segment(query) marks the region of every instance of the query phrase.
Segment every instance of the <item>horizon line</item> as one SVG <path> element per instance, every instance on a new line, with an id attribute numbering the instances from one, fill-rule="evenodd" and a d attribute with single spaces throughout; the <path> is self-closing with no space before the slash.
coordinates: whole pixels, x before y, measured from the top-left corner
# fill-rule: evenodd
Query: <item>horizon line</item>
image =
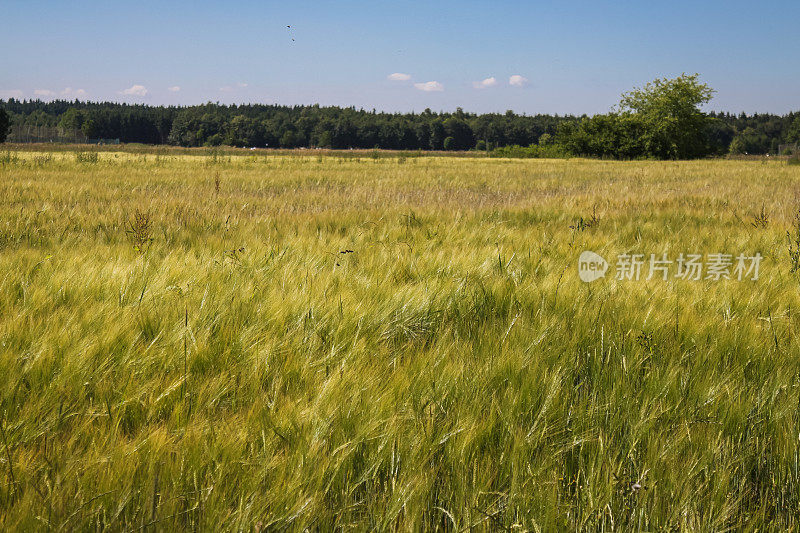
<path id="1" fill-rule="evenodd" d="M 353 105 L 325 104 L 318 103 L 308 104 L 287 104 L 258 102 L 236 103 L 222 103 L 218 101 L 207 101 L 202 103 L 188 104 L 160 104 L 141 102 L 129 102 L 110 100 L 100 100 L 60 99 L 44 100 L 40 98 L 22 99 L 11 97 L 6 99 L 0 99 L 0 105 L 8 104 L 12 101 L 24 104 L 38 103 L 49 104 L 55 103 L 80 104 L 93 104 L 97 105 L 108 104 L 124 106 L 135 106 L 157 108 L 168 108 L 185 109 L 209 105 L 224 107 L 266 106 L 290 108 L 301 107 L 311 108 L 315 107 L 322 108 L 350 109 L 361 112 L 396 115 L 419 115 L 429 111 L 433 114 L 454 114 L 461 110 L 464 114 L 478 116 L 504 114 L 511 113 L 518 116 L 552 116 L 581 118 L 614 113 L 611 109 L 603 113 L 575 113 L 539 112 L 531 114 L 525 112 L 519 113 L 510 108 L 503 111 L 478 112 L 470 111 L 460 106 L 456 106 L 454 110 L 450 111 L 443 110 L 435 111 L 430 108 L 420 111 L 390 111 L 374 108 L 370 109 Z M 735 112 L 717 109 L 709 109 L 704 112 L 709 113 L 724 114 L 736 116 L 744 114 L 745 116 L 768 115 L 783 117 L 800 113 L 800 107 L 796 110 L 790 110 L 785 113 L 771 112 L 751 112 L 743 111 Z"/>

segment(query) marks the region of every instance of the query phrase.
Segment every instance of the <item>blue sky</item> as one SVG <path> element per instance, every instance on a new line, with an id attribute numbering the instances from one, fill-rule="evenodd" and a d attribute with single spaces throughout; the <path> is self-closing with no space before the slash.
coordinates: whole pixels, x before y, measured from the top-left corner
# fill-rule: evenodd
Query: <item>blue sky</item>
<path id="1" fill-rule="evenodd" d="M 783 113 L 800 109 L 800 2 L 686 1 L 660 2 L 636 1 L 489 2 L 459 1 L 328 2 L 172 1 L 114 2 L 3 0 L 0 37 L 0 97 L 126 101 L 154 104 L 195 104 L 209 101 L 341 105 L 391 111 L 452 110 L 459 106 L 477 112 L 514 110 L 521 113 L 604 113 L 619 100 L 620 93 L 658 77 L 696 72 L 718 92 L 708 108 L 716 110 Z"/>

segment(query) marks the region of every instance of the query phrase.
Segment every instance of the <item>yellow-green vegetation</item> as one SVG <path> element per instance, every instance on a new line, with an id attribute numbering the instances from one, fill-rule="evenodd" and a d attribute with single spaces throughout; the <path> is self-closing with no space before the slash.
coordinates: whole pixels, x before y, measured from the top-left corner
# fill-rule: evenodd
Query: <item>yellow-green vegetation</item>
<path id="1" fill-rule="evenodd" d="M 0 529 L 21 530 L 274 530 L 278 529 L 479 530 L 797 530 L 800 525 L 800 342 L 800 272 L 791 271 L 800 188 L 800 167 L 776 161 L 619 162 L 560 160 L 185 155 L 16 151 L 0 154 Z M 763 255 L 759 280 L 614 280 L 618 253 L 683 253 Z M 578 279 L 577 258 L 588 248 L 611 262 L 607 277 L 587 285 Z"/>

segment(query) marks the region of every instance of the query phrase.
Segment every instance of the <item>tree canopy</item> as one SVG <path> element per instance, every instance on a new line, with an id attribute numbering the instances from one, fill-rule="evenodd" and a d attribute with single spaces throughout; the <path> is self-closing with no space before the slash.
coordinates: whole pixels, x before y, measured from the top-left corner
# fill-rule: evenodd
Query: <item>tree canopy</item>
<path id="1" fill-rule="evenodd" d="M 710 124 L 710 118 L 699 108 L 711 100 L 714 92 L 708 85 L 700 82 L 698 74 L 690 75 L 685 74 L 673 79 L 658 79 L 644 86 L 623 94 L 619 106 L 620 113 L 631 115 L 641 123 L 642 143 L 647 154 L 661 159 L 686 159 L 708 155 L 709 150 L 706 144 L 704 135 Z"/>

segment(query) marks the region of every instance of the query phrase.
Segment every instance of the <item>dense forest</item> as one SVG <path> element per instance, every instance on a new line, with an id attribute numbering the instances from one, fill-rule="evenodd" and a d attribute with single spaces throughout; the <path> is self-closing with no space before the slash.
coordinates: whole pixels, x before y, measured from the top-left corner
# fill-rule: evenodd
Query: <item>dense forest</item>
<path id="1" fill-rule="evenodd" d="M 758 114 L 701 113 L 698 106 L 710 100 L 711 90 L 697 81 L 696 76 L 686 76 L 673 80 L 658 80 L 644 88 L 624 95 L 620 107 L 612 113 L 592 116 L 522 115 L 509 111 L 503 114 L 474 114 L 458 109 L 454 112 L 390 113 L 336 107 L 260 105 L 223 105 L 216 103 L 184 107 L 172 107 L 72 101 L 0 101 L 0 107 L 7 111 L 12 132 L 29 127 L 48 127 L 67 132 L 79 132 L 88 139 L 111 138 L 126 143 L 169 144 L 189 147 L 226 145 L 242 147 L 307 147 L 415 150 L 501 150 L 505 147 L 531 147 L 527 154 L 555 155 L 568 154 L 627 159 L 644 157 L 667 158 L 689 158 L 738 153 L 758 154 L 777 153 L 781 144 L 800 142 L 800 111 L 786 115 Z M 669 101 L 671 93 L 686 101 Z"/>
<path id="2" fill-rule="evenodd" d="M 512 113 L 477 115 L 458 110 L 453 113 L 435 113 L 428 110 L 418 114 L 393 114 L 339 107 L 258 105 L 224 105 L 211 103 L 187 107 L 158 107 L 128 104 L 57 101 L 20 101 L 11 99 L 3 104 L 11 116 L 12 127 L 24 125 L 58 127 L 67 130 L 81 130 L 87 138 L 117 138 L 126 143 L 169 144 L 185 146 L 293 147 L 374 148 L 409 150 L 463 150 L 511 145 L 534 145 L 543 133 L 555 134 L 559 123 L 577 118 L 545 115 L 523 116 Z"/>

